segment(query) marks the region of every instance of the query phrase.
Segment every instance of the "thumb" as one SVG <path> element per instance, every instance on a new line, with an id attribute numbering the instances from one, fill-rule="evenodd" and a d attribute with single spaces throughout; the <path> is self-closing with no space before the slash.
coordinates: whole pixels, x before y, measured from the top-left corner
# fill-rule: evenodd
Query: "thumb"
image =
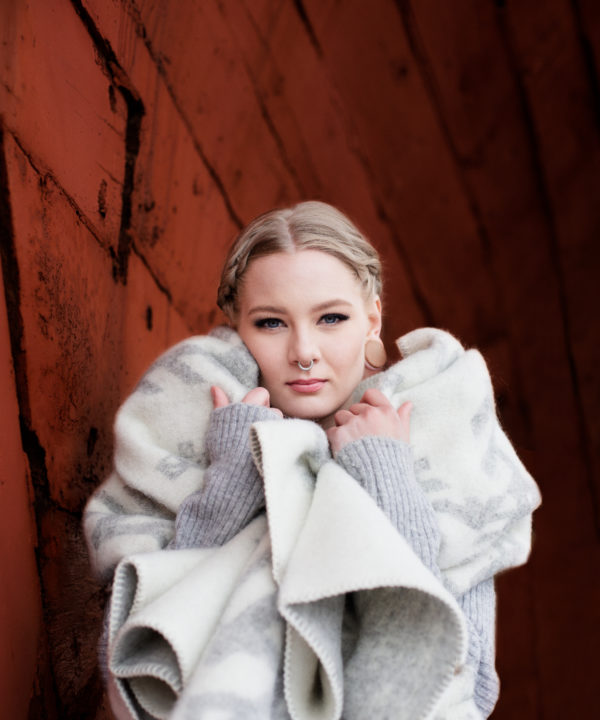
<path id="1" fill-rule="evenodd" d="M 249 391 L 242 400 L 243 403 L 251 404 L 260 406 L 269 407 L 270 405 L 270 396 L 268 391 L 266 388 L 259 386 Z"/>
<path id="2" fill-rule="evenodd" d="M 398 408 L 397 413 L 400 420 L 402 430 L 400 439 L 404 440 L 406 443 L 410 443 L 410 417 L 413 407 L 413 402 L 407 401 Z"/>
<path id="3" fill-rule="evenodd" d="M 229 399 L 225 392 L 221 388 L 217 386 L 211 386 L 210 391 L 213 404 L 213 408 L 217 408 L 224 407 L 229 405 Z"/>
<path id="4" fill-rule="evenodd" d="M 398 416 L 407 424 L 410 422 L 410 416 L 412 412 L 413 408 L 413 404 L 411 401 L 407 401 L 400 406 L 397 411 Z"/>

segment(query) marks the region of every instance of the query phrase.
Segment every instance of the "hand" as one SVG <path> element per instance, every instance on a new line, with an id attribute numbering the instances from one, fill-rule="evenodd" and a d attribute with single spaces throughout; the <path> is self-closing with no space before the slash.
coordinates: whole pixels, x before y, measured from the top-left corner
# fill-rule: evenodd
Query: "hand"
<path id="1" fill-rule="evenodd" d="M 243 403 L 267 407 L 270 408 L 270 396 L 268 390 L 262 387 L 257 387 L 247 393 L 242 400 Z M 214 409 L 226 406 L 230 404 L 229 398 L 223 390 L 217 386 L 211 386 L 210 390 Z M 271 408 L 279 417 L 283 417 L 282 412 L 276 408 Z"/>
<path id="2" fill-rule="evenodd" d="M 327 430 L 327 434 L 334 457 L 347 443 L 368 436 L 381 436 L 395 438 L 408 443 L 410 438 L 410 415 L 413 407 L 411 402 L 405 402 L 396 411 L 383 393 L 375 389 L 370 389 L 365 392 L 360 401 L 347 409 L 339 410 L 334 417 L 336 425 Z"/>

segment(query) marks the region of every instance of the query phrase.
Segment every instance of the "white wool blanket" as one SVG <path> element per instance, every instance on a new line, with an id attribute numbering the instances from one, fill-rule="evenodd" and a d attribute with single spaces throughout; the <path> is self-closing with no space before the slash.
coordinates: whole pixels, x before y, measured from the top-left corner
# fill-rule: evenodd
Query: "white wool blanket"
<path id="1" fill-rule="evenodd" d="M 220 720 L 243 717 L 319 720 L 378 718 L 477 718 L 471 676 L 465 665 L 466 627 L 455 598 L 503 569 L 523 563 L 529 554 L 531 513 L 539 503 L 539 492 L 497 422 L 489 374 L 479 352 L 466 350 L 447 332 L 422 328 L 403 337 L 398 344 L 404 358 L 388 370 L 366 380 L 355 390 L 357 400 L 367 387 L 379 387 L 395 406 L 412 400 L 411 433 L 418 480 L 436 511 L 443 540 L 438 560 L 442 582 L 427 569 L 367 493 L 331 459 L 324 431 L 314 422 L 289 419 L 256 423 L 251 430 L 253 456 L 264 482 L 268 514 L 255 519 L 225 546 L 209 549 L 163 550 L 173 534 L 175 512 L 184 498 L 201 487 L 206 460 L 202 443 L 212 405 L 208 387 L 218 383 L 235 402 L 259 382 L 256 366 L 235 332 L 223 329 L 206 337 L 190 338 L 171 349 L 153 365 L 118 413 L 116 425 L 115 471 L 88 503 L 84 520 L 91 558 L 98 573 L 107 577 L 117 562 L 107 633 L 111 702 L 118 717 Z M 350 650 L 345 639 L 349 603 L 357 620 Z"/>

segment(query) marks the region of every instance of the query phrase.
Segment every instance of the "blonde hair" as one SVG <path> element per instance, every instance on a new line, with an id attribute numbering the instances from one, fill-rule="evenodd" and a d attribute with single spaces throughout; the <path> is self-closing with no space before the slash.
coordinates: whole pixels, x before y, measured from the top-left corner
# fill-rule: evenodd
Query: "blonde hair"
<path id="1" fill-rule="evenodd" d="M 319 250 L 335 257 L 345 264 L 356 276 L 363 288 L 367 297 L 380 295 L 382 290 L 381 264 L 377 251 L 350 220 L 333 206 L 317 201 L 306 201 L 289 208 L 272 210 L 259 216 L 243 229 L 231 247 L 223 268 L 216 302 L 230 320 L 234 320 L 238 307 L 238 293 L 240 284 L 250 262 L 256 258 L 280 252 L 292 252 L 303 249 Z"/>

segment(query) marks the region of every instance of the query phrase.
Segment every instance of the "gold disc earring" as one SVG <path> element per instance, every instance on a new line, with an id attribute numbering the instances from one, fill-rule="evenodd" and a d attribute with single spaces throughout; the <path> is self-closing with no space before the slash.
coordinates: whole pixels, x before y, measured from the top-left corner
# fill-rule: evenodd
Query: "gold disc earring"
<path id="1" fill-rule="evenodd" d="M 387 360 L 387 354 L 383 342 L 378 336 L 377 338 L 370 338 L 365 344 L 365 348 L 364 352 L 365 356 L 365 363 L 369 369 L 377 370 L 383 367 Z"/>

